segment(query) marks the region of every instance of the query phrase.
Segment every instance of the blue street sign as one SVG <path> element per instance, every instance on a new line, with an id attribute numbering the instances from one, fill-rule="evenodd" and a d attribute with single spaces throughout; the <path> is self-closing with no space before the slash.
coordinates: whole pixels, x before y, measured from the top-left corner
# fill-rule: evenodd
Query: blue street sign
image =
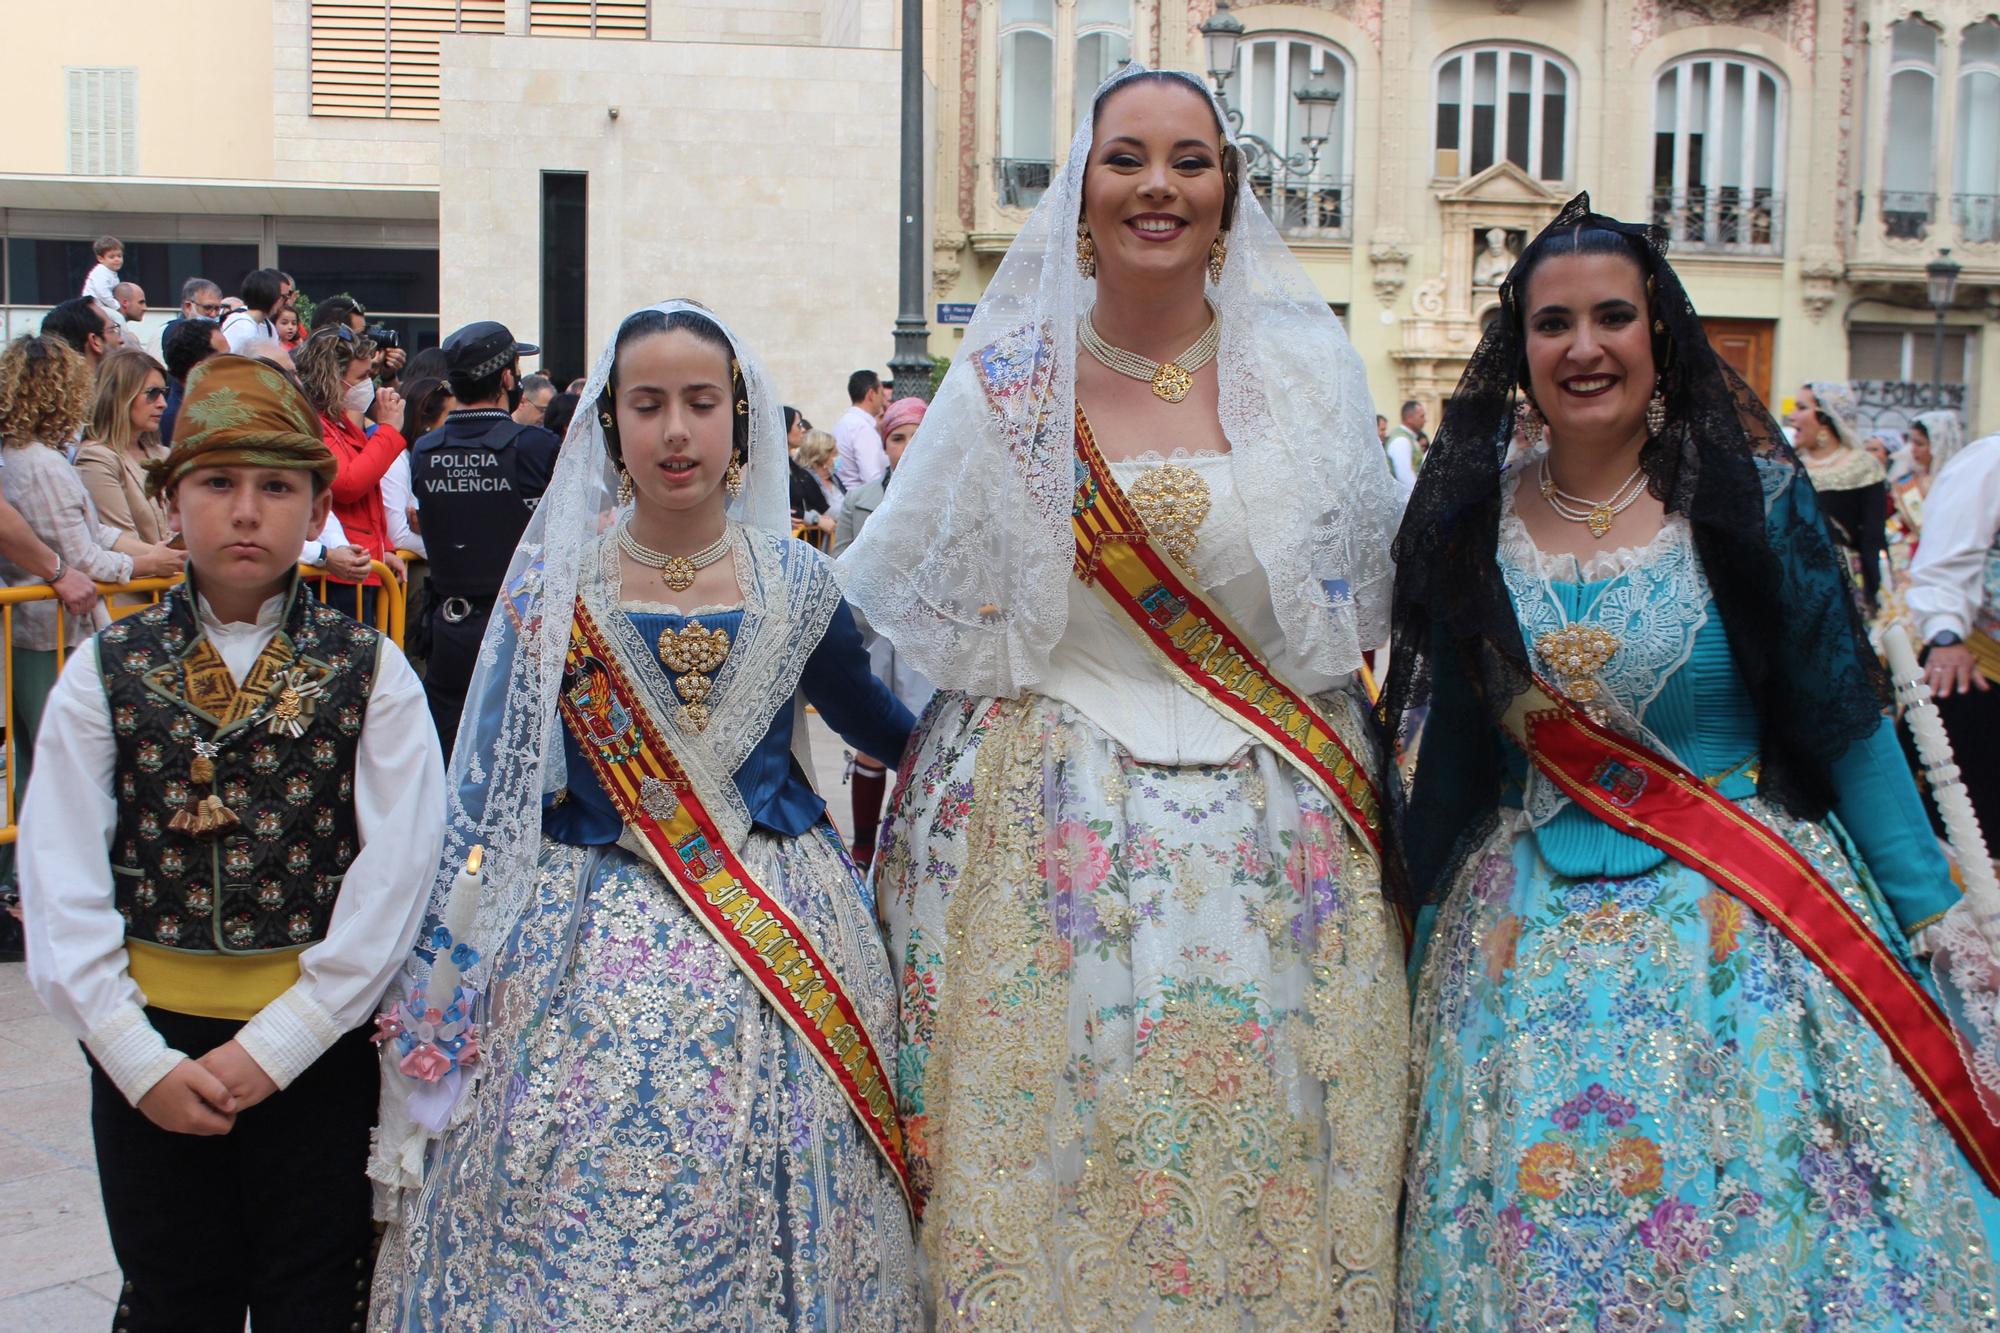
<path id="1" fill-rule="evenodd" d="M 938 303 L 936 307 L 936 322 L 940 325 L 962 325 L 969 324 L 975 311 L 975 303 Z"/>

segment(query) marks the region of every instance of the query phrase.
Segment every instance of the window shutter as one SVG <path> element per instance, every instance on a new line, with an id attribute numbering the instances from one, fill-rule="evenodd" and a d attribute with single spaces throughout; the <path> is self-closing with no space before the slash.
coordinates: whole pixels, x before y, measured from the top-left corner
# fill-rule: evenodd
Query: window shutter
<path id="1" fill-rule="evenodd" d="M 82 175 L 131 175 L 137 173 L 136 70 L 129 68 L 68 68 L 66 72 L 69 171 Z"/>
<path id="2" fill-rule="evenodd" d="M 439 38 L 450 32 L 502 33 L 505 29 L 505 0 L 312 0 L 310 29 L 312 109 L 314 115 L 436 120 L 440 111 Z"/>
<path id="3" fill-rule="evenodd" d="M 644 40 L 648 34 L 648 0 L 530 0 L 530 32 L 536 35 L 595 37 L 611 39 Z"/>

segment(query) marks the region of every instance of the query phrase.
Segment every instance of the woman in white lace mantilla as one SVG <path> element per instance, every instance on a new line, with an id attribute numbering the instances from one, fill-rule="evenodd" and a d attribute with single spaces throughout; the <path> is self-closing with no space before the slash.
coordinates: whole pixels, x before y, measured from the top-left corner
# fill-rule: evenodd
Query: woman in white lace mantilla
<path id="1" fill-rule="evenodd" d="M 825 557 L 788 537 L 782 412 L 759 366 L 710 311 L 673 301 L 627 317 L 595 368 L 554 479 L 516 555 L 484 644 L 455 753 L 446 865 L 423 937 L 460 916 L 449 886 L 473 844 L 486 850 L 467 984 L 483 993 L 469 1088 L 443 1113 L 388 1045 L 382 1127 L 371 1172 L 383 1186 L 389 1230 L 377 1270 L 373 1321 L 377 1329 L 907 1329 L 921 1326 L 909 1219 L 898 1172 L 808 1035 L 781 1005 L 811 944 L 824 995 L 844 987 L 853 1024 L 893 1068 L 895 993 L 869 897 L 792 750 L 801 696 L 857 749 L 900 754 L 913 719 L 871 674 L 859 634 Z M 753 920 L 767 970 L 754 984 L 741 946 Z M 778 904 L 775 913 L 743 916 L 749 886 Z M 419 957 L 398 993 L 429 983 Z"/>
<path id="2" fill-rule="evenodd" d="M 1110 599 L 1109 558 L 1089 586 L 1072 572 L 1084 507 L 1118 491 L 1190 598 L 1151 589 L 1161 626 L 1197 600 L 1235 624 L 1268 674 L 1307 701 L 1364 773 L 1380 770 L 1354 671 L 1385 632 L 1388 534 L 1400 501 L 1371 428 L 1373 411 L 1358 356 L 1254 199 L 1214 101 L 1185 75 L 1125 69 L 1100 90 L 1062 172 L 1009 251 L 883 507 L 839 566 L 854 604 L 940 689 L 900 775 L 876 876 L 903 985 L 900 1089 L 917 1187 L 929 1196 L 919 1243 L 938 1326 L 1389 1328 L 1407 1026 L 1400 942 L 1363 821 L 1165 663 L 1136 617 Z"/>

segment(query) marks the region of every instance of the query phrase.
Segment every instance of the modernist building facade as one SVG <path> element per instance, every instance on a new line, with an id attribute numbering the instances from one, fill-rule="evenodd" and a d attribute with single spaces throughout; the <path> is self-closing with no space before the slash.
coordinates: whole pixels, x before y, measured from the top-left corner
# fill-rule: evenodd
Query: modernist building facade
<path id="1" fill-rule="evenodd" d="M 120 234 L 155 309 L 171 311 L 179 277 L 199 271 L 229 284 L 258 263 L 286 267 L 312 296 L 348 288 L 419 346 L 462 320 L 494 315 L 551 347 L 550 369 L 575 374 L 621 312 L 664 295 L 693 295 L 734 316 L 808 414 L 831 420 L 848 369 L 887 362 L 896 303 L 899 0 L 108 0 L 85 25 L 53 6 L 31 7 L 14 22 L 10 133 L 0 147 L 1 311 L 15 330 L 78 286 L 95 234 Z M 1808 378 L 1855 378 L 1874 423 L 1891 427 L 1932 400 L 1934 315 L 1924 269 L 1947 247 L 1962 273 L 1946 322 L 1941 390 L 1984 432 L 2000 428 L 2000 292 L 2000 23 L 1972 0 L 1917 7 L 1891 0 L 1303 0 L 1235 6 L 1244 35 L 1223 90 L 1246 130 L 1273 151 L 1253 175 L 1270 210 L 1359 347 L 1384 412 L 1411 396 L 1438 410 L 1497 303 L 1496 277 L 1525 238 L 1581 188 L 1606 212 L 1668 224 L 1675 258 L 1716 343 L 1775 405 Z M 1046 183 L 1098 81 L 1125 59 L 1204 72 L 1214 0 L 926 0 L 933 351 L 956 352 L 959 327 Z M 1305 85 L 1337 94 L 1324 134 L 1306 140 Z"/>
<path id="2" fill-rule="evenodd" d="M 1715 343 L 1774 405 L 1810 378 L 1860 379 L 1873 423 L 1890 428 L 1932 400 L 1934 312 L 1926 297 L 1926 266 L 1946 247 L 1963 270 L 1946 324 L 1943 397 L 1966 405 L 1978 430 L 2000 429 L 2000 396 L 1978 392 L 2000 373 L 2000 27 L 1983 6 L 1954 0 L 1921 9 L 1879 0 L 1318 0 L 1234 7 L 1245 33 L 1223 90 L 1247 129 L 1296 163 L 1255 173 L 1270 210 L 1362 351 L 1381 410 L 1416 397 L 1436 416 L 1497 304 L 1496 277 L 1523 242 L 1575 192 L 1587 189 L 1602 212 L 1666 223 L 1674 257 Z M 939 153 L 934 278 L 939 302 L 974 302 L 1052 170 L 1096 82 L 1122 59 L 1206 71 L 1209 0 L 948 0 L 938 18 Z M 1294 94 L 1311 83 L 1341 94 L 1324 142 L 1305 141 L 1306 111 Z"/>

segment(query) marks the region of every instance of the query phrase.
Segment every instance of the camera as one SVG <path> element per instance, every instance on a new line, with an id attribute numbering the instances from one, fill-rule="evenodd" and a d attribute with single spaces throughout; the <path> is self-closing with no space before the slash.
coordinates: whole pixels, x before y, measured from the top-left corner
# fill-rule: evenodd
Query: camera
<path id="1" fill-rule="evenodd" d="M 366 336 L 379 348 L 387 349 L 399 347 L 399 339 L 397 331 L 386 326 L 373 323 L 366 328 Z"/>

